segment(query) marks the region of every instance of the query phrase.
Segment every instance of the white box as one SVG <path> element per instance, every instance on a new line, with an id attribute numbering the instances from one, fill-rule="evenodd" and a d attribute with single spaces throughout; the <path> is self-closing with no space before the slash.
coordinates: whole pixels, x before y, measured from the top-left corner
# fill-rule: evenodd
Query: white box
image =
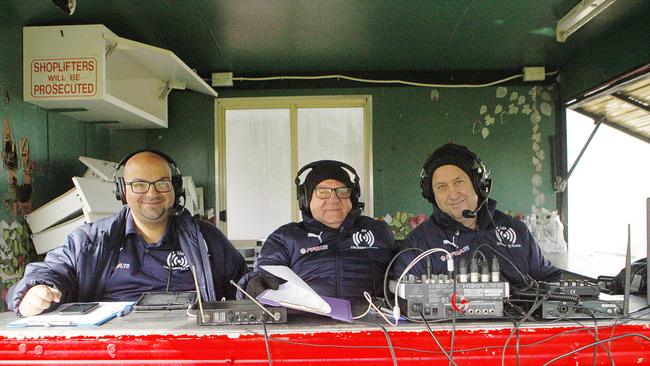
<path id="1" fill-rule="evenodd" d="M 82 202 L 75 187 L 65 193 L 26 215 L 25 218 L 33 234 L 34 233 L 40 232 L 48 228 L 82 214 Z"/>
<path id="2" fill-rule="evenodd" d="M 83 215 L 67 221 L 43 231 L 31 235 L 37 254 L 43 254 L 57 247 L 63 243 L 69 233 L 77 227 L 82 225 L 88 222 Z"/>
<path id="3" fill-rule="evenodd" d="M 81 121 L 116 122 L 103 125 L 109 128 L 168 128 L 168 94 L 173 89 L 190 89 L 216 97 L 218 93 L 171 51 L 119 37 L 101 24 L 87 25 L 36 26 L 23 28 L 23 100 L 50 110 L 55 110 Z"/>
<path id="4" fill-rule="evenodd" d="M 113 191 L 114 184 L 93 179 L 74 177 L 72 179 L 77 191 L 78 196 L 82 204 L 82 211 L 90 220 L 92 214 L 112 214 L 118 212 L 123 206 L 122 202 L 117 200 Z"/>

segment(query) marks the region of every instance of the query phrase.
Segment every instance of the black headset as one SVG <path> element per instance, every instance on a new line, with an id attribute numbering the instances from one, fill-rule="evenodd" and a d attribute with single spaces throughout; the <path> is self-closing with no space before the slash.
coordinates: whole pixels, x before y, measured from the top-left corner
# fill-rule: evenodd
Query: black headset
<path id="1" fill-rule="evenodd" d="M 320 161 L 315 161 L 304 166 L 299 170 L 296 176 L 295 181 L 297 192 L 297 198 L 300 210 L 305 214 L 310 214 L 310 203 L 311 197 L 308 197 L 307 187 L 306 187 L 305 182 L 301 183 L 300 178 L 301 174 L 310 169 L 325 165 L 333 165 L 345 169 L 351 173 L 354 177 L 352 181 L 352 193 L 350 197 L 353 209 L 358 209 L 363 210 L 365 204 L 359 201 L 361 195 L 360 180 L 354 168 L 347 164 L 339 161 L 331 160 L 318 160 Z"/>
<path id="2" fill-rule="evenodd" d="M 456 153 L 463 154 L 472 160 L 472 166 L 470 178 L 479 198 L 480 202 L 486 200 L 490 192 L 493 179 L 489 179 L 489 172 L 486 168 L 482 160 L 475 154 L 465 147 L 460 145 L 451 144 L 445 146 L 446 153 Z M 433 191 L 431 178 L 433 173 L 431 170 L 434 160 L 439 157 L 441 153 L 436 154 L 437 149 L 429 157 L 424 164 L 420 176 L 420 186 L 422 196 L 430 202 L 435 204 L 435 197 Z"/>
<path id="3" fill-rule="evenodd" d="M 120 201 L 124 204 L 126 204 L 126 196 L 125 192 L 126 188 L 126 184 L 123 176 L 118 176 L 119 169 L 125 165 L 131 157 L 139 153 L 145 152 L 149 152 L 157 155 L 164 159 L 169 165 L 172 171 L 172 176 L 171 178 L 173 189 L 175 196 L 173 208 L 175 212 L 180 213 L 182 209 L 180 202 L 181 197 L 185 203 L 185 193 L 182 186 L 182 175 L 175 161 L 165 154 L 159 151 L 147 149 L 137 151 L 133 152 L 122 158 L 115 168 L 113 175 L 114 183 L 114 192 L 116 199 Z"/>

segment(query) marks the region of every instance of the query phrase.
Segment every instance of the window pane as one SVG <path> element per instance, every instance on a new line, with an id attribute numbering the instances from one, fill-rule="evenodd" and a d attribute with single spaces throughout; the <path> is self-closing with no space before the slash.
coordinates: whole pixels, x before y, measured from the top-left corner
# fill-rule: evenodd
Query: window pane
<path id="1" fill-rule="evenodd" d="M 226 110 L 226 142 L 227 232 L 230 240 L 253 240 L 265 238 L 277 228 L 291 221 L 291 197 L 292 183 L 290 157 L 290 111 L 286 109 L 261 109 L 257 110 Z"/>
<path id="2" fill-rule="evenodd" d="M 364 173 L 365 169 L 364 148 L 364 109 L 359 107 L 353 108 L 298 108 L 298 163 L 299 167 L 316 160 L 336 160 L 345 162 L 353 167 L 359 176 L 362 187 L 362 202 L 367 194 L 368 184 Z M 304 179 L 305 175 L 300 178 Z"/>
<path id="3" fill-rule="evenodd" d="M 625 255 L 627 240 L 627 223 L 631 224 L 632 258 L 637 259 L 646 256 L 646 198 L 650 196 L 650 170 L 645 168 L 650 151 L 650 145 L 606 125 L 601 125 L 568 181 L 569 229 L 569 247 L 573 250 L 578 249 L 583 252 L 599 252 Z M 567 121 L 568 161 L 570 167 L 595 126 L 593 120 L 571 110 L 567 110 Z M 625 264 L 622 260 L 614 266 L 619 270 Z"/>

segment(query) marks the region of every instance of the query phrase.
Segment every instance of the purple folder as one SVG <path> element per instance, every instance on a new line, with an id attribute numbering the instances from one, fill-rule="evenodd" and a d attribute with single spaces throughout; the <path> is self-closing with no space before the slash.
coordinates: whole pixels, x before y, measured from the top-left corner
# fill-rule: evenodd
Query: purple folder
<path id="1" fill-rule="evenodd" d="M 282 306 L 284 307 L 303 311 L 320 315 L 328 316 L 334 319 L 349 322 L 353 321 L 352 320 L 351 304 L 349 300 L 325 296 L 321 296 L 323 300 L 329 304 L 331 308 L 330 313 L 325 313 L 316 309 L 311 308 L 296 304 L 287 303 L 282 301 L 278 302 L 266 299 L 263 295 L 268 291 L 274 291 L 272 290 L 266 290 L 256 297 L 257 300 L 264 304 L 272 306 Z"/>

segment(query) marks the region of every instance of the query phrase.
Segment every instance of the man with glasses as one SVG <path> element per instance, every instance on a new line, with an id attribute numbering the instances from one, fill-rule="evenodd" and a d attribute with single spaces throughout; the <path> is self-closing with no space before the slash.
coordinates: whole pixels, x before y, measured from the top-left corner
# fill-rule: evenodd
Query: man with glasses
<path id="1" fill-rule="evenodd" d="M 122 160 L 116 169 L 116 197 L 126 204 L 116 215 L 79 227 L 70 234 L 62 245 L 47 254 L 44 262 L 32 263 L 27 266 L 24 278 L 8 294 L 9 306 L 19 315 L 28 316 L 52 310 L 62 303 L 96 301 L 136 301 L 143 292 L 174 292 L 195 290 L 191 266 L 195 267 L 202 298 L 206 301 L 216 301 L 226 298 L 235 298 L 235 289 L 228 281 L 236 281 L 248 271 L 244 259 L 226 238 L 214 225 L 191 216 L 178 202 L 182 192 L 182 177 L 175 163 L 165 154 L 150 150 L 144 150 L 129 155 Z M 124 165 L 123 177 L 118 176 L 117 171 Z"/>
<path id="2" fill-rule="evenodd" d="M 284 225 L 269 236 L 262 247 L 254 271 L 245 276 L 240 282 L 251 296 L 256 296 L 267 288 L 277 289 L 281 282 L 260 268 L 265 265 L 283 265 L 289 267 L 320 295 L 342 298 L 355 302 L 364 301 L 363 292 L 367 291 L 371 296 L 381 296 L 384 271 L 397 250 L 391 230 L 385 223 L 360 214 L 364 203 L 359 202 L 360 188 L 358 176 L 351 166 L 337 161 L 326 160 L 311 163 L 302 168 L 296 177 L 297 195 L 303 221 Z M 300 174 L 310 169 L 304 182 L 300 185 Z M 353 183 L 346 169 L 354 175 Z"/>

